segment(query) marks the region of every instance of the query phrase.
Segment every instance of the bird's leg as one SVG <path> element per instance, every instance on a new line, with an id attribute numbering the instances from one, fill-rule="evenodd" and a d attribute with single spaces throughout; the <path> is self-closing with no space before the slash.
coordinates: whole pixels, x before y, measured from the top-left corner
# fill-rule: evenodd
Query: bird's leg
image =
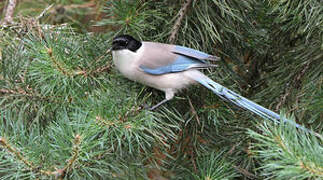
<path id="1" fill-rule="evenodd" d="M 161 105 L 168 101 L 168 99 L 165 99 L 163 100 L 157 104 L 153 106 L 150 108 L 149 109 L 149 110 L 153 110 L 160 106 Z"/>
<path id="2" fill-rule="evenodd" d="M 149 109 L 149 110 L 153 110 L 155 109 L 166 102 L 172 99 L 173 98 L 175 93 L 173 93 L 175 92 L 171 89 L 165 91 L 165 96 L 166 98 L 157 104 L 153 106 L 150 108 Z"/>

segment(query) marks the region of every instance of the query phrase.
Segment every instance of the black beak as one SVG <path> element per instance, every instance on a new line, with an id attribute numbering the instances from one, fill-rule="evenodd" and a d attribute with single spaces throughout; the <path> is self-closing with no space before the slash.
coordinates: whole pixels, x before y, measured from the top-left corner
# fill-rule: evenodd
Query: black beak
<path id="1" fill-rule="evenodd" d="M 116 49 L 118 45 L 116 43 L 112 43 L 112 47 L 110 48 L 113 52 L 113 50 L 118 50 Z"/>

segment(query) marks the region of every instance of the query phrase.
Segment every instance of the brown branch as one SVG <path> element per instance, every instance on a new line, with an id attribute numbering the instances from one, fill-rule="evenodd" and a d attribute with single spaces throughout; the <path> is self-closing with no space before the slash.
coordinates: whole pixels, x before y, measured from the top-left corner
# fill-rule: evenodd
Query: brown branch
<path id="1" fill-rule="evenodd" d="M 79 70 L 74 73 L 74 75 L 81 75 L 85 76 L 92 75 L 103 72 L 104 71 L 109 70 L 111 68 L 111 64 L 110 63 L 106 63 L 108 64 L 102 67 L 98 67 L 97 69 L 89 71 L 83 70 Z M 90 67 L 95 66 L 95 64 L 97 64 L 102 58 L 107 57 L 105 56 L 111 52 L 111 47 L 110 49 L 106 49 L 108 50 L 102 55 L 95 59 L 96 60 L 91 61 Z"/>
<path id="2" fill-rule="evenodd" d="M 257 179 L 259 178 L 255 175 L 251 173 L 246 169 L 242 168 L 238 166 L 233 165 L 234 168 L 246 177 L 248 177 L 250 179 Z"/>
<path id="3" fill-rule="evenodd" d="M 79 153 L 81 140 L 81 136 L 78 134 L 74 137 L 73 148 L 73 154 L 72 158 L 68 160 L 68 163 L 66 167 L 64 168 L 66 169 L 70 169 L 78 157 Z"/>
<path id="4" fill-rule="evenodd" d="M 284 103 L 285 104 L 287 99 L 290 95 L 292 90 L 295 89 L 299 89 L 302 82 L 302 77 L 303 79 L 304 75 L 309 68 L 311 62 L 307 62 L 298 73 L 294 76 L 293 83 L 292 83 L 286 88 L 285 93 L 285 94 L 281 96 L 280 101 L 276 106 L 276 111 L 278 111 L 281 107 Z"/>
<path id="5" fill-rule="evenodd" d="M 17 90 L 7 89 L 4 88 L 0 89 L 0 95 L 3 97 L 2 95 L 7 96 L 13 96 L 18 97 L 22 96 L 31 98 L 32 99 L 40 100 L 55 103 L 64 103 L 67 101 L 63 100 L 57 100 L 57 98 L 64 98 L 61 96 L 43 96 L 37 92 L 32 89 L 27 87 L 30 92 L 28 92 L 25 90 L 19 87 L 17 87 Z"/>
<path id="6" fill-rule="evenodd" d="M 103 55 L 99 56 L 96 60 L 92 61 L 91 67 L 92 65 L 93 67 L 93 63 L 95 65 L 97 63 L 108 54 L 110 53 L 112 49 L 110 47 Z M 107 65 L 103 67 L 101 67 L 91 72 L 92 73 L 99 73 L 104 71 L 110 68 L 110 64 Z"/>
<path id="7" fill-rule="evenodd" d="M 274 139 L 278 146 L 279 147 L 284 150 L 288 152 L 291 155 L 296 157 L 299 162 L 299 164 L 295 164 L 295 166 L 299 166 L 306 171 L 308 171 L 311 173 L 309 174 L 314 174 L 320 176 L 322 176 L 323 174 L 323 168 L 314 164 L 310 162 L 305 162 L 304 164 L 305 159 L 304 158 L 297 155 L 294 150 L 290 150 L 284 143 L 284 141 L 280 136 L 276 136 Z M 322 139 L 322 135 L 320 138 Z M 319 134 L 317 133 L 316 133 L 317 135 Z"/>
<path id="8" fill-rule="evenodd" d="M 5 94 L 20 94 L 17 92 L 12 90 L 6 89 L 0 89 L 0 93 Z"/>
<path id="9" fill-rule="evenodd" d="M 306 171 L 310 172 L 310 174 L 318 175 L 319 176 L 323 176 L 323 168 L 321 167 L 314 166 L 316 165 L 313 163 L 304 163 L 301 159 L 299 165 L 299 166 Z"/>
<path id="10" fill-rule="evenodd" d="M 2 49 L 0 47 L 0 63 L 2 63 Z M 4 79 L 2 78 L 4 77 L 0 76 L 0 80 Z"/>
<path id="11" fill-rule="evenodd" d="M 198 125 L 200 125 L 200 121 L 196 111 L 189 97 L 188 98 L 189 104 L 191 108 L 192 113 L 195 117 L 198 123 Z"/>
<path id="12" fill-rule="evenodd" d="M 96 6 L 96 3 L 94 2 L 87 2 L 89 3 L 79 4 L 74 4 L 63 6 L 65 9 L 73 9 L 88 8 L 92 8 Z"/>
<path id="13" fill-rule="evenodd" d="M 51 48 L 47 48 L 47 52 L 50 58 L 56 67 L 58 71 L 59 71 L 63 74 L 67 76 L 72 76 L 72 74 L 67 70 L 65 69 L 67 68 L 64 68 L 63 64 L 62 64 L 58 61 L 56 59 L 53 55 L 53 50 Z"/>
<path id="14" fill-rule="evenodd" d="M 64 179 L 65 176 L 68 170 L 70 170 L 77 159 L 78 159 L 79 155 L 81 141 L 81 137 L 78 133 L 77 135 L 75 135 L 73 143 L 72 156 L 67 162 L 67 164 L 62 168 L 55 171 L 44 171 L 42 172 L 47 172 L 47 175 L 53 175 L 57 178 L 55 179 Z"/>
<path id="15" fill-rule="evenodd" d="M 7 141 L 4 137 L 0 137 L 0 145 L 4 147 L 7 151 L 14 155 L 15 157 L 21 161 L 32 171 L 42 173 L 40 174 L 50 175 L 53 173 L 49 171 L 47 171 L 41 170 L 35 166 L 34 166 L 32 162 L 28 161 L 27 158 L 25 158 L 21 152 L 20 152 L 10 144 Z"/>
<path id="16" fill-rule="evenodd" d="M 186 1 L 181 8 L 179 12 L 179 16 L 176 21 L 172 29 L 172 32 L 169 38 L 169 43 L 173 44 L 175 42 L 176 36 L 180 27 L 182 19 L 183 19 L 185 15 L 189 5 L 191 4 L 192 0 L 186 0 Z"/>
<path id="17" fill-rule="evenodd" d="M 52 3 L 51 5 L 44 9 L 36 18 L 37 21 L 39 21 L 39 19 L 43 17 L 54 5 Z"/>
<path id="18" fill-rule="evenodd" d="M 8 4 L 4 12 L 5 12 L 4 15 L 5 13 L 3 21 L 2 20 L 1 25 L 13 24 L 13 18 L 14 10 L 16 6 L 17 2 L 17 0 L 9 0 Z"/>
<path id="19" fill-rule="evenodd" d="M 33 97 L 33 95 L 27 92 L 21 88 L 18 88 L 18 90 L 4 89 L 3 87 L 1 90 L 0 88 L 0 93 L 3 94 L 19 95 L 25 95 L 23 96 Z"/>
<path id="20" fill-rule="evenodd" d="M 117 123 L 113 122 L 108 122 L 103 118 L 100 116 L 96 116 L 96 118 L 95 118 L 97 123 L 102 126 L 106 126 L 108 128 L 112 126 L 114 126 L 119 125 Z"/>
<path id="21" fill-rule="evenodd" d="M 7 141 L 4 137 L 0 137 L 0 145 L 4 147 L 4 149 L 5 149 L 12 154 L 18 159 L 24 163 L 28 168 L 34 172 L 49 176 L 52 175 L 53 175 L 57 178 L 62 179 L 65 177 L 67 171 L 72 168 L 73 165 L 79 156 L 80 147 L 81 141 L 81 136 L 77 134 L 74 138 L 73 145 L 72 153 L 72 157 L 68 160 L 66 165 L 63 168 L 55 170 L 56 171 L 47 170 L 43 170 L 33 165 L 33 163 L 27 160 L 28 159 L 24 157 L 21 152 L 20 152 L 15 148 L 7 142 Z"/>
<path id="22" fill-rule="evenodd" d="M 1 144 L 4 148 L 15 156 L 21 161 L 28 167 L 31 169 L 35 169 L 34 165 L 23 156 L 18 150 L 8 143 L 6 139 L 4 137 L 0 137 L 0 146 Z"/>

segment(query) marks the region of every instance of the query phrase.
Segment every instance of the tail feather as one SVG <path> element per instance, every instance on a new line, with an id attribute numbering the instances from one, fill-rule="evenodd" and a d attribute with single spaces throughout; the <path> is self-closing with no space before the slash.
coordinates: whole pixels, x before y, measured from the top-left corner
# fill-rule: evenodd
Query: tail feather
<path id="1" fill-rule="evenodd" d="M 234 92 L 215 82 L 209 79 L 198 79 L 197 81 L 214 92 L 217 95 L 223 99 L 227 100 L 236 105 L 244 109 L 246 109 L 264 118 L 270 119 L 276 122 L 280 119 L 280 116 L 276 113 L 263 107 L 256 103 L 245 98 Z"/>
<path id="2" fill-rule="evenodd" d="M 269 119 L 277 123 L 279 123 L 281 118 L 280 119 L 280 115 L 252 101 L 247 99 L 236 93 L 217 83 L 212 80 L 203 74 L 203 73 L 196 71 L 196 73 L 194 72 L 190 73 L 190 77 L 204 86 L 211 90 L 222 99 L 227 100 L 236 105 L 244 109 L 246 109 L 264 118 Z M 296 128 L 301 129 L 314 135 L 322 139 L 322 135 L 319 134 L 308 129 L 301 125 L 289 120 L 283 117 L 282 121 L 288 123 L 289 123 L 296 127 Z"/>

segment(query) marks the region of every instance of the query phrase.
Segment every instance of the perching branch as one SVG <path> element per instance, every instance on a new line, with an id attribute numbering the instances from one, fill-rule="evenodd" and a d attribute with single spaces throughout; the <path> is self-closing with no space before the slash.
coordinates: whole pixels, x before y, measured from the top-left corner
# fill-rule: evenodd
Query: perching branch
<path id="1" fill-rule="evenodd" d="M 16 6 L 17 2 L 16 0 L 9 0 L 8 4 L 5 10 L 3 22 L 2 20 L 1 25 L 12 24 L 13 22 L 13 18 L 14 10 Z"/>
<path id="2" fill-rule="evenodd" d="M 181 8 L 179 12 L 179 16 L 176 21 L 172 29 L 172 32 L 169 38 L 169 43 L 173 44 L 175 42 L 176 36 L 180 27 L 182 19 L 183 19 L 185 15 L 188 8 L 188 7 L 192 1 L 193 0 L 186 0 L 186 1 Z"/>

